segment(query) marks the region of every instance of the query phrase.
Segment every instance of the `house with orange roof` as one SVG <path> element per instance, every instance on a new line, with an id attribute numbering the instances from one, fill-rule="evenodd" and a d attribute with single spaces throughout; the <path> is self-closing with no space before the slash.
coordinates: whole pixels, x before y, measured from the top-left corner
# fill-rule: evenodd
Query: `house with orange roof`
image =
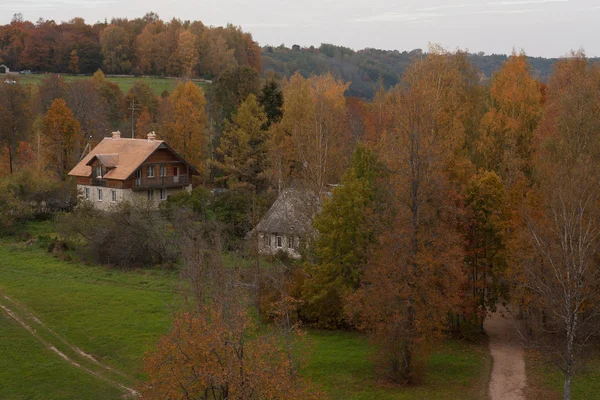
<path id="1" fill-rule="evenodd" d="M 191 191 L 191 180 L 193 175 L 198 175 L 198 171 L 165 142 L 157 139 L 153 131 L 146 139 L 136 139 L 122 138 L 120 132 L 113 132 L 112 137 L 105 138 L 95 147 L 70 171 L 69 175 L 75 177 L 81 201 L 89 202 L 99 209 L 108 210 L 118 202 L 127 201 L 147 201 L 154 208 L 158 208 L 161 201 L 165 201 L 170 195 L 183 191 Z"/>

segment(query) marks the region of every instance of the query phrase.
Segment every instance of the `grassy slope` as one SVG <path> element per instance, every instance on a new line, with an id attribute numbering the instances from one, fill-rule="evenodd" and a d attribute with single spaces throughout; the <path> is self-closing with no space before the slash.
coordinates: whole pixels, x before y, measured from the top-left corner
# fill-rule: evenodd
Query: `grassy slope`
<path id="1" fill-rule="evenodd" d="M 162 276 L 159 272 L 139 273 L 114 272 L 102 267 L 83 266 L 72 263 L 65 263 L 51 257 L 38 248 L 18 249 L 5 245 L 0 248 L 0 290 L 18 302 L 23 304 L 34 314 L 61 336 L 114 367 L 139 376 L 140 357 L 170 325 L 169 312 L 175 301 L 172 291 L 175 280 L 170 276 Z"/>
<path id="2" fill-rule="evenodd" d="M 169 327 L 169 308 L 178 301 L 172 293 L 176 280 L 173 274 L 158 271 L 124 272 L 60 261 L 50 256 L 37 246 L 25 247 L 21 244 L 0 243 L 0 290 L 25 307 L 60 335 L 102 361 L 138 378 L 143 376 L 140 370 L 142 356 Z M 355 333 L 314 331 L 309 334 L 314 343 L 312 358 L 304 373 L 329 393 L 332 399 L 399 399 L 448 399 L 455 398 L 474 399 L 485 398 L 489 368 L 489 359 L 485 346 L 450 342 L 429 357 L 427 364 L 429 374 L 423 386 L 405 389 L 382 389 L 375 380 L 369 358 L 369 346 L 363 336 Z M 11 332 L 16 341 L 30 344 L 33 356 L 26 360 L 14 359 L 12 373 L 0 373 L 0 388 L 14 376 L 26 373 L 28 366 L 27 360 L 35 358 L 48 359 L 48 369 L 39 372 L 44 378 L 57 376 L 56 390 L 72 393 L 88 379 L 66 363 L 47 354 L 41 346 L 36 346 L 28 332 L 12 327 Z M 113 398 L 114 389 L 96 382 L 98 395 L 89 395 L 93 398 Z M 15 358 L 14 353 L 20 354 L 18 348 L 0 346 L 0 360 Z M 26 380 L 21 383 L 17 380 L 13 392 L 31 387 L 31 382 Z M 37 225 L 28 230 L 34 234 L 44 233 L 50 227 Z M 74 376 L 64 373 L 61 369 L 71 369 Z M 41 396 L 46 391 L 42 390 L 35 394 Z"/>
<path id="3" fill-rule="evenodd" d="M 52 399 L 56 400 L 69 399 L 117 399 L 121 395 L 120 391 L 74 368 L 58 357 L 39 343 L 13 320 L 0 311 L 0 395 L 1 399 L 38 400 Z"/>
<path id="4" fill-rule="evenodd" d="M 118 84 L 123 92 L 126 94 L 136 81 L 141 81 L 149 84 L 156 94 L 159 95 L 165 90 L 172 92 L 180 80 L 176 79 L 164 78 L 142 77 L 106 77 L 107 80 Z M 20 75 L 18 78 L 21 83 L 26 84 L 38 84 L 44 78 L 44 74 Z M 82 76 L 62 75 L 67 82 L 71 81 L 89 79 L 91 78 L 87 76 Z M 196 82 L 197 85 L 205 89 L 208 84 L 203 82 Z"/>

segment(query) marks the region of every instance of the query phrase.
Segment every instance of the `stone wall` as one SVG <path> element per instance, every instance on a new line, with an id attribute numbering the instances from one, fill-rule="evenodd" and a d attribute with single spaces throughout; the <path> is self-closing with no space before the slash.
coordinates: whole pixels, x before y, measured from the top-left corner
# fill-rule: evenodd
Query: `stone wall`
<path id="1" fill-rule="evenodd" d="M 138 202 L 146 201 L 150 202 L 153 208 L 158 209 L 160 203 L 167 198 L 161 200 L 160 195 L 160 189 L 152 189 L 153 195 L 150 197 L 147 190 L 135 191 L 128 189 L 117 189 L 104 187 L 84 185 L 77 185 L 80 201 L 89 201 L 97 208 L 105 211 L 109 211 L 118 203 L 123 201 Z M 166 197 L 184 191 L 191 191 L 191 184 L 185 187 L 164 189 L 166 192 Z M 101 197 L 99 194 L 101 190 Z"/>

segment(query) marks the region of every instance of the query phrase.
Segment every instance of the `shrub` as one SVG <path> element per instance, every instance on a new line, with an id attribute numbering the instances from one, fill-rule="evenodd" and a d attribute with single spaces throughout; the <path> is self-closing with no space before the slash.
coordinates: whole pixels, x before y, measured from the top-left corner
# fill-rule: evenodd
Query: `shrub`
<path id="1" fill-rule="evenodd" d="M 108 213 L 95 209 L 92 205 L 83 204 L 72 213 L 62 215 L 58 220 L 58 231 L 66 237 L 79 242 L 78 251 L 81 256 L 91 262 L 112 265 L 120 267 L 143 267 L 173 263 L 177 261 L 177 252 L 173 245 L 173 229 L 166 219 L 143 203 L 137 204 L 124 202 L 117 204 L 112 212 Z"/>

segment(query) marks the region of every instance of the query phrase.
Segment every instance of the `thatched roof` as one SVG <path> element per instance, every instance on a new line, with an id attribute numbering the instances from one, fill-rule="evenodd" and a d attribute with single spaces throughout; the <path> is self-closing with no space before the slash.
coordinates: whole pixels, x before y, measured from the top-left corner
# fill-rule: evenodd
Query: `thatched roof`
<path id="1" fill-rule="evenodd" d="M 304 236 L 313 234 L 314 230 L 312 226 L 313 219 L 318 207 L 318 201 L 315 195 L 309 191 L 298 189 L 285 189 L 278 197 L 263 219 L 259 223 L 255 229 L 259 232 L 276 233 L 290 235 Z"/>

